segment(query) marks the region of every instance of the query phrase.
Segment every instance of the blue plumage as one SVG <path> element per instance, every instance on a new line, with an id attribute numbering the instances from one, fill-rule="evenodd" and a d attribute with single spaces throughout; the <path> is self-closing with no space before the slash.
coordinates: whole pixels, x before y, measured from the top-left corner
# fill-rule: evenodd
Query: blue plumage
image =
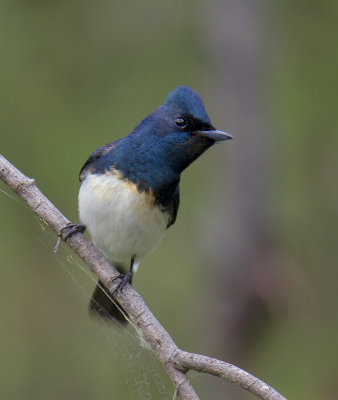
<path id="1" fill-rule="evenodd" d="M 212 125 L 199 95 L 188 86 L 180 86 L 171 92 L 164 103 L 140 122 L 130 134 L 116 141 L 99 148 L 90 156 L 80 172 L 81 187 L 79 197 L 80 217 L 87 226 L 97 247 L 101 249 L 111 261 L 125 270 L 130 262 L 130 272 L 120 279 L 122 284 L 131 279 L 133 265 L 156 246 L 159 240 L 158 235 L 175 222 L 179 203 L 179 187 L 180 175 L 192 162 L 217 141 L 232 138 L 229 134 L 216 130 Z M 103 300 L 100 291 L 95 292 L 100 298 L 100 308 L 91 302 L 92 309 L 96 311 L 101 310 Z M 116 317 L 116 310 L 110 309 L 109 313 Z M 117 247 L 113 244 L 118 242 L 122 244 Z M 115 229 L 118 224 L 121 229 Z"/>
<path id="2" fill-rule="evenodd" d="M 169 94 L 164 104 L 168 108 L 175 110 L 180 113 L 181 112 L 192 115 L 200 120 L 210 124 L 210 120 L 207 114 L 202 101 L 199 95 L 193 90 L 189 87 L 185 86 L 179 86 Z"/>

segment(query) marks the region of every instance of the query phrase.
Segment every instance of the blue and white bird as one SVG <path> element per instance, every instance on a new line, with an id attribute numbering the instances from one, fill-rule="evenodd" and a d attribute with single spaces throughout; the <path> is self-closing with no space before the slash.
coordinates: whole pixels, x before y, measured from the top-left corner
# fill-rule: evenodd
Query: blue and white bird
<path id="1" fill-rule="evenodd" d="M 94 151 L 82 168 L 80 174 L 81 187 L 79 193 L 79 212 L 81 221 L 88 229 L 95 245 L 120 272 L 120 290 L 127 282 L 131 283 L 133 273 L 137 268 L 141 260 L 155 249 L 166 231 L 175 222 L 179 206 L 179 188 L 180 176 L 184 169 L 216 142 L 233 138 L 230 134 L 215 129 L 211 123 L 200 97 L 195 91 L 186 86 L 180 86 L 171 92 L 164 103 L 138 124 L 130 134 L 116 141 L 103 146 Z M 90 304 L 90 310 L 105 316 L 125 321 L 125 318 L 117 306 L 105 295 L 100 281 L 93 294 Z"/>

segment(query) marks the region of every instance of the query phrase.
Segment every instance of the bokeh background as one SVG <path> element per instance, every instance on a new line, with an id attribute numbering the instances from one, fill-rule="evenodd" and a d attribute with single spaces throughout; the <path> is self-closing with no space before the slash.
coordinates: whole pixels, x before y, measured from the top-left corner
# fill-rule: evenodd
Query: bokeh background
<path id="1" fill-rule="evenodd" d="M 212 148 L 183 174 L 181 188 L 181 205 L 177 221 L 155 253 L 143 262 L 133 284 L 181 348 L 214 356 L 239 365 L 271 384 L 289 399 L 336 399 L 338 370 L 337 237 L 338 208 L 337 173 L 337 10 L 337 1 L 246 0 L 208 1 L 86 1 L 0 0 L 0 152 L 27 175 L 35 178 L 39 187 L 69 219 L 77 221 L 78 171 L 92 150 L 130 132 L 139 120 L 156 108 L 178 84 L 188 84 L 200 93 L 215 127 L 233 133 L 234 140 Z M 1 328 L 0 390 L 2 399 L 172 399 L 172 387 L 159 363 L 140 345 L 134 330 L 99 325 L 87 316 L 87 301 L 95 283 L 79 260 L 63 246 L 58 256 L 52 253 L 56 238 L 3 184 L 0 188 L 0 278 Z M 252 399 L 250 395 L 218 379 L 191 372 L 192 382 L 202 399 Z"/>

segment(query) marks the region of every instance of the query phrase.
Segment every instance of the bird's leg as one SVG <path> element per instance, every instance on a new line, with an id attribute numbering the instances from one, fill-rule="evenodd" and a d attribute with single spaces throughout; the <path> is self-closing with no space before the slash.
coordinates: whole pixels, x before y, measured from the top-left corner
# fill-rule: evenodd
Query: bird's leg
<path id="1" fill-rule="evenodd" d="M 118 279 L 120 279 L 121 280 L 117 286 L 113 293 L 113 295 L 114 297 L 119 290 L 120 290 L 122 294 L 123 289 L 127 283 L 131 284 L 132 283 L 133 271 L 133 267 L 135 259 L 135 257 L 134 255 L 131 259 L 130 263 L 130 267 L 128 272 L 124 274 L 120 274 L 120 275 L 114 278 L 113 278 L 111 282 L 113 282 Z"/>
<path id="2" fill-rule="evenodd" d="M 60 237 L 65 241 L 71 236 L 76 233 L 84 233 L 85 229 L 86 231 L 86 227 L 85 225 L 69 223 L 66 227 L 62 228 L 59 234 Z"/>

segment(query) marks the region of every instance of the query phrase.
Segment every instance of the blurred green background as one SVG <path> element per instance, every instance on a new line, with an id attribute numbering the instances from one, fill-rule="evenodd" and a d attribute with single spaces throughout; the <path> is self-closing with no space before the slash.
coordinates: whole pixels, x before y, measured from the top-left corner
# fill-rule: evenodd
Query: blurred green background
<path id="1" fill-rule="evenodd" d="M 181 188 L 181 205 L 177 221 L 155 253 L 142 262 L 133 284 L 181 349 L 211 355 L 236 364 L 265 380 L 289 399 L 335 399 L 338 388 L 337 235 L 338 197 L 337 178 L 337 1 L 215 1 L 85 1 L 1 0 L 0 5 L 0 152 L 29 177 L 34 177 L 40 189 L 69 219 L 77 221 L 78 171 L 93 149 L 129 133 L 139 120 L 156 108 L 178 84 L 188 84 L 200 93 L 215 127 L 232 133 L 235 140 L 212 148 L 183 174 Z M 139 344 L 134 330 L 99 325 L 88 318 L 87 305 L 94 283 L 65 245 L 57 256 L 52 252 L 56 239 L 8 189 L 0 185 L 1 329 L 0 393 L 2 399 L 171 399 L 173 390 L 160 364 Z M 191 372 L 192 382 L 202 399 L 252 399 L 250 395 L 218 379 Z"/>

